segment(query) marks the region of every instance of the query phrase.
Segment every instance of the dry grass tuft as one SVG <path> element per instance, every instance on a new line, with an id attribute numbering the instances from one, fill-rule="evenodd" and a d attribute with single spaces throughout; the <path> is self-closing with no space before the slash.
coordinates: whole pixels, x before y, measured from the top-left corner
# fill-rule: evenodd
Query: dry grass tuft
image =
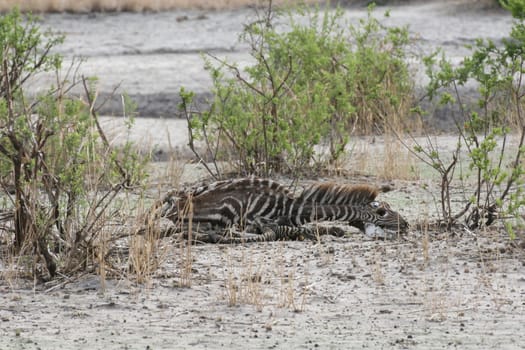
<path id="1" fill-rule="evenodd" d="M 262 312 L 264 305 L 264 298 L 265 292 L 263 284 L 267 281 L 267 276 L 263 276 L 262 269 L 263 265 L 262 262 L 255 263 L 252 258 L 253 254 L 248 254 L 243 250 L 240 259 L 235 259 L 232 252 L 232 249 L 228 249 L 226 260 L 227 262 L 227 277 L 225 280 L 225 289 L 227 301 L 229 306 L 234 306 L 240 304 L 254 305 L 257 311 Z"/>
<path id="2" fill-rule="evenodd" d="M 421 240 L 421 244 L 423 263 L 423 268 L 425 268 L 429 265 L 430 259 L 430 248 L 429 231 L 429 227 L 430 223 L 429 220 L 428 215 L 425 215 L 423 222 L 421 224 L 421 229 L 423 234 Z"/>
<path id="3" fill-rule="evenodd" d="M 224 279 L 225 297 L 229 306 L 235 306 L 240 304 L 253 305 L 258 312 L 262 312 L 265 307 L 269 305 L 279 308 L 286 308 L 294 312 L 303 312 L 306 306 L 308 293 L 308 286 L 307 275 L 303 276 L 304 280 L 299 280 L 296 275 L 296 263 L 287 260 L 283 246 L 279 245 L 276 249 L 271 249 L 275 252 L 271 259 L 272 264 L 268 265 L 268 260 L 253 261 L 254 254 L 243 247 L 237 246 L 227 249 L 225 277 Z M 239 257 L 239 249 L 242 249 Z"/>
<path id="4" fill-rule="evenodd" d="M 192 283 L 192 276 L 193 256 L 192 252 L 193 230 L 193 204 L 190 197 L 188 204 L 187 213 L 188 217 L 187 240 L 180 243 L 180 274 L 179 287 L 191 287 Z"/>
<path id="5" fill-rule="evenodd" d="M 386 277 L 383 268 L 383 264 L 384 250 L 381 248 L 377 249 L 376 250 L 374 256 L 374 263 L 372 271 L 372 277 L 375 283 L 379 285 L 385 285 L 385 279 Z"/>
<path id="6" fill-rule="evenodd" d="M 287 261 L 284 252 L 285 247 L 283 245 L 279 245 L 276 256 L 272 259 L 275 263 L 275 275 L 277 276 L 278 286 L 278 292 L 277 296 L 278 300 L 277 307 L 287 308 L 295 312 L 301 312 L 305 310 L 308 292 L 308 283 L 306 274 L 303 276 L 305 280 L 299 284 L 296 275 L 296 268 L 297 264 L 295 260 Z M 298 290 L 300 290 L 300 295 L 297 294 Z"/>
<path id="7" fill-rule="evenodd" d="M 350 164 L 352 171 L 358 174 L 370 174 L 384 180 L 419 180 L 421 176 L 418 164 L 418 161 L 394 135 L 386 133 L 381 136 L 357 138 L 348 158 L 345 160 L 346 164 Z"/>
<path id="8" fill-rule="evenodd" d="M 383 161 L 376 163 L 378 165 L 377 172 L 380 177 L 386 180 L 398 179 L 399 180 L 417 180 L 421 177 L 417 165 L 417 160 L 395 136 L 389 133 L 383 135 L 385 144 L 383 156 Z"/>
<path id="9" fill-rule="evenodd" d="M 163 176 L 164 181 L 172 186 L 175 184 L 180 184 L 184 172 L 184 168 L 186 163 L 178 153 L 172 143 L 171 136 L 167 130 L 167 137 L 169 144 L 169 156 Z"/>
<path id="10" fill-rule="evenodd" d="M 101 292 L 104 293 L 106 286 L 107 270 L 106 260 L 106 256 L 108 252 L 108 246 L 109 246 L 107 230 L 104 230 L 101 234 L 99 238 L 98 244 L 96 244 L 96 248 L 95 250 L 96 254 L 95 259 L 97 263 L 98 267 L 98 272 L 100 280 Z"/>
<path id="11" fill-rule="evenodd" d="M 17 283 L 19 276 L 19 272 L 17 266 L 19 265 L 18 261 L 21 257 L 15 257 L 10 253 L 6 253 L 0 260 L 0 279 L 6 282 L 11 289 L 14 289 Z"/>
<path id="12" fill-rule="evenodd" d="M 159 243 L 154 234 L 148 233 L 145 235 L 136 235 L 131 237 L 129 245 L 129 268 L 137 283 L 147 283 L 150 279 L 152 275 L 158 268 L 160 264 L 160 259 L 158 255 L 158 247 Z"/>
<path id="13" fill-rule="evenodd" d="M 447 294 L 443 291 L 435 291 L 429 290 L 427 292 L 425 300 L 423 304 L 427 313 L 426 318 L 428 321 L 437 322 L 442 322 L 446 320 L 449 312 L 453 305 L 448 299 L 447 301 Z"/>

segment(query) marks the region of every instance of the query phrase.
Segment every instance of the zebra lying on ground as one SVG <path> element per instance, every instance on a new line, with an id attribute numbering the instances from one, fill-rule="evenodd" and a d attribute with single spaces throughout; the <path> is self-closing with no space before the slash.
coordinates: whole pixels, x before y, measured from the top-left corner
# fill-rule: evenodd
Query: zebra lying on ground
<path id="1" fill-rule="evenodd" d="M 366 185 L 351 186 L 332 183 L 319 183 L 308 186 L 299 196 L 294 196 L 290 190 L 281 184 L 269 179 L 250 177 L 215 182 L 186 192 L 173 191 L 167 194 L 161 202 L 160 215 L 176 223 L 192 221 L 193 225 L 213 226 L 206 241 L 229 243 L 309 238 L 315 238 L 317 234 L 331 234 L 340 235 L 344 234 L 341 229 L 335 228 L 318 232 L 302 225 L 309 223 L 324 221 L 345 221 L 364 232 L 374 235 L 398 234 L 407 230 L 409 224 L 386 203 L 375 200 L 379 192 L 377 188 Z M 232 237 L 224 234 L 225 229 L 233 227 L 257 233 L 247 238 Z"/>

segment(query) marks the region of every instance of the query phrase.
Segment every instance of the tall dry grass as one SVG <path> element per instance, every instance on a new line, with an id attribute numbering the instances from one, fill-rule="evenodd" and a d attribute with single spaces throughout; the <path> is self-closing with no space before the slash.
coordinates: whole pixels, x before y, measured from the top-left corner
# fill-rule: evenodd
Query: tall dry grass
<path id="1" fill-rule="evenodd" d="M 110 12 L 115 11 L 130 11 L 134 12 L 149 11 L 160 11 L 180 9 L 196 9 L 215 10 L 239 8 L 248 6 L 263 5 L 267 1 L 255 0 L 26 0 L 22 1 L 18 0 L 0 0 L 0 11 L 4 12 L 13 9 L 16 5 L 21 11 L 44 12 L 78 12 L 76 13 L 106 11 Z M 297 0 L 274 0 L 273 4 L 278 5 L 297 3 Z M 325 2 L 318 0 L 306 0 L 305 3 L 320 3 Z"/>

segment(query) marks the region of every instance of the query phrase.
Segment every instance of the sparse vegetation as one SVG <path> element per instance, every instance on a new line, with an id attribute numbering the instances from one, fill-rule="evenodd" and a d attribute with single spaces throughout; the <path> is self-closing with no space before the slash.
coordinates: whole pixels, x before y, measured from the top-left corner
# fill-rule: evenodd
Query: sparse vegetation
<path id="1" fill-rule="evenodd" d="M 0 30 L 0 42 L 4 42 L 0 70 L 0 290 L 2 294 L 0 348 L 46 348 L 77 347 L 164 348 L 175 345 L 180 348 L 425 348 L 522 348 L 524 232 L 518 225 L 523 208 L 523 155 L 520 146 L 523 130 L 521 72 L 521 29 L 499 48 L 481 40 L 461 67 L 453 67 L 436 55 L 428 60 L 435 99 L 464 109 L 457 121 L 462 126 L 452 155 L 443 151 L 444 139 L 430 135 L 411 150 L 444 177 L 440 185 L 426 172 L 419 181 L 401 181 L 412 178 L 414 162 L 391 136 L 391 132 L 402 134 L 394 119 L 383 118 L 403 111 L 410 101 L 390 105 L 398 90 L 385 91 L 379 83 L 375 102 L 357 113 L 359 105 L 351 100 L 352 127 L 365 117 L 372 117 L 361 133 L 376 132 L 388 121 L 385 135 L 360 137 L 360 148 L 331 159 L 330 143 L 320 143 L 328 156 L 307 161 L 314 171 L 331 161 L 330 170 L 355 162 L 360 163 L 348 177 L 314 172 L 315 176 L 337 181 L 381 183 L 383 178 L 390 180 L 379 197 L 406 213 L 412 224 L 410 232 L 394 241 L 372 240 L 349 229 L 344 236 L 320 236 L 314 241 L 224 245 L 194 245 L 207 232 L 192 220 L 191 200 L 181 211 L 189 223 L 173 222 L 166 231 L 149 197 L 164 195 L 167 187 L 178 190 L 185 181 L 199 181 L 202 167 L 180 162 L 172 151 L 164 164 L 154 163 L 146 193 L 140 182 L 145 178 L 140 157 L 131 143 L 115 149 L 99 126 L 94 94 L 96 81 L 75 76 L 76 65 L 51 88 L 39 96 L 28 96 L 27 81 L 42 71 L 55 72 L 60 66 L 60 57 L 48 55 L 46 43 L 60 43 L 42 34 L 18 13 L 6 16 L 18 30 Z M 481 98 L 472 105 L 457 89 L 463 78 L 481 83 Z M 435 226 L 431 195 L 437 195 L 435 203 L 451 218 L 452 233 Z M 485 227 L 493 212 L 484 208 L 496 203 L 498 218 L 503 218 L 519 239 L 511 239 L 499 225 Z M 307 85 L 299 74 L 287 80 L 286 93 L 307 94 Z M 217 177 L 225 167 L 215 153 L 201 156 Z M 455 214 L 471 199 L 463 214 L 472 229 L 457 230 Z M 271 177 L 296 165 L 288 158 L 281 169 L 269 167 Z M 231 78 L 227 63 L 209 59 L 214 68 L 222 65 L 225 80 Z M 314 92 L 324 104 L 322 93 L 335 91 L 319 85 Z M 185 106 L 189 119 L 203 117 Z M 301 111 L 284 102 L 283 111 Z M 267 107 L 252 99 L 246 106 Z M 264 162 L 253 167 L 264 174 Z M 286 69 L 270 71 L 278 78 Z M 291 65 L 306 64 L 303 56 Z M 351 159 L 359 152 L 363 159 Z M 232 82 L 245 84 L 234 76 Z M 310 180 L 298 182 L 300 188 Z M 326 81 L 335 77 L 326 73 Z"/>
<path id="2" fill-rule="evenodd" d="M 521 19 L 525 18 L 525 2 L 522 0 L 498 0 L 498 2 L 502 7 L 511 12 L 512 16 L 515 18 L 517 18 Z"/>
<path id="3" fill-rule="evenodd" d="M 525 170 L 523 159 L 525 148 L 525 116 L 523 112 L 523 94 L 525 31 L 525 25 L 520 17 L 514 24 L 508 40 L 504 40 L 501 47 L 496 46 L 491 40 L 478 39 L 472 49 L 472 55 L 465 58 L 459 66 L 455 67 L 443 56 L 438 60 L 438 52 L 424 58 L 430 80 L 427 91 L 428 97 L 432 100 L 438 100 L 439 105 L 456 106 L 461 115 L 453 119 L 458 133 L 457 144 L 451 155 L 440 152 L 440 146 L 429 135 L 425 145 L 414 140 L 413 152 L 422 161 L 437 171 L 441 179 L 441 189 L 440 206 L 443 225 L 449 231 L 464 217 L 468 229 L 476 229 L 490 225 L 498 218 L 505 218 L 505 226 L 511 236 L 514 236 L 514 229 L 525 225 L 521 212 L 525 202 L 524 196 Z M 463 208 L 456 212 L 452 206 L 451 191 L 454 183 L 459 183 L 464 190 L 467 202 Z M 478 88 L 478 97 L 470 101 L 461 88 L 473 81 Z M 512 10 L 514 15 L 520 14 L 519 9 L 523 1 L 510 1 L 506 7 Z M 415 111 L 422 113 L 421 109 Z"/>
<path id="4" fill-rule="evenodd" d="M 12 214 L 13 226 L 12 253 L 21 257 L 27 255 L 43 258 L 49 274 L 52 278 L 57 272 L 70 273 L 85 269 L 91 256 L 101 257 L 97 249 L 105 245 L 101 243 L 103 223 L 108 221 L 117 211 L 116 198 L 124 190 L 130 188 L 144 177 L 139 159 L 130 143 L 118 151 L 110 147 L 99 124 L 94 106 L 93 81 L 75 75 L 75 66 L 70 67 L 68 76 L 62 77 L 58 74 L 62 57 L 51 53 L 52 49 L 62 41 L 61 37 L 40 31 L 33 17 L 29 16 L 24 17 L 16 10 L 0 18 L 0 183 L 7 198 L 4 213 Z M 34 97 L 26 96 L 25 87 L 38 73 L 57 70 L 57 84 L 44 93 Z M 86 100 L 67 94 L 76 85 L 84 85 Z M 38 266 L 33 263 L 29 268 L 34 269 Z"/>
<path id="5" fill-rule="evenodd" d="M 242 304 L 253 305 L 258 312 L 262 312 L 267 308 L 285 308 L 297 313 L 305 310 L 308 293 L 308 284 L 304 272 L 302 277 L 296 276 L 297 270 L 295 261 L 288 261 L 284 246 L 280 245 L 275 250 L 276 254 L 272 258 L 272 264 L 268 265 L 263 259 L 254 262 L 253 257 L 256 253 L 250 250 L 253 248 L 236 247 L 228 249 L 226 255 L 226 275 L 224 279 L 225 298 L 229 306 L 237 306 Z"/>

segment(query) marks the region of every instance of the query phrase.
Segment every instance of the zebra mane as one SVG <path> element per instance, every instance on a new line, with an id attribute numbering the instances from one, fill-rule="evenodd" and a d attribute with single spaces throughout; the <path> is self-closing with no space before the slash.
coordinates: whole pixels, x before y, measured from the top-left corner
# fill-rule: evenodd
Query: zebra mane
<path id="1" fill-rule="evenodd" d="M 306 188 L 299 197 L 303 202 L 312 202 L 320 204 L 350 205 L 351 204 L 367 204 L 375 200 L 379 192 L 378 188 L 367 185 L 344 185 L 332 183 L 317 183 Z"/>

